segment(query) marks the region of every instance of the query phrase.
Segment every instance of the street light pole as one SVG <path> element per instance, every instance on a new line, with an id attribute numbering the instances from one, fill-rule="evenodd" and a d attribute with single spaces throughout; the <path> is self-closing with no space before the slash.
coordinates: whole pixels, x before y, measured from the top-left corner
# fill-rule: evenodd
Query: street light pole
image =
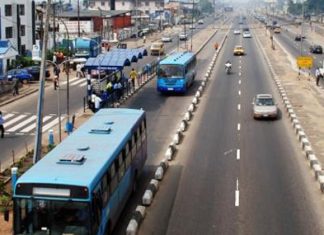
<path id="1" fill-rule="evenodd" d="M 43 41 L 42 53 L 42 57 L 40 73 L 39 92 L 37 115 L 36 135 L 35 142 L 33 161 L 34 165 L 40 158 L 42 153 L 42 137 L 43 117 L 44 95 L 45 73 L 46 54 L 47 50 L 48 36 L 49 20 L 50 16 L 49 11 L 50 13 L 51 0 L 48 0 L 46 8 L 46 14 L 45 25 Z"/>

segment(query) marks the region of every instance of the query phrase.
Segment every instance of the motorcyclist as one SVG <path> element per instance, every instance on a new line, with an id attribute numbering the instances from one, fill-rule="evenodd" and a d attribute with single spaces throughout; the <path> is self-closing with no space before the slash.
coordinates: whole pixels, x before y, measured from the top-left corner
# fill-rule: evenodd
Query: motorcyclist
<path id="1" fill-rule="evenodd" d="M 227 60 L 227 62 L 225 64 L 225 70 L 229 73 L 230 73 L 232 66 L 231 62 L 229 61 L 231 60 Z"/>
<path id="2" fill-rule="evenodd" d="M 218 45 L 217 41 L 214 45 L 215 50 L 218 50 L 219 45 Z"/>

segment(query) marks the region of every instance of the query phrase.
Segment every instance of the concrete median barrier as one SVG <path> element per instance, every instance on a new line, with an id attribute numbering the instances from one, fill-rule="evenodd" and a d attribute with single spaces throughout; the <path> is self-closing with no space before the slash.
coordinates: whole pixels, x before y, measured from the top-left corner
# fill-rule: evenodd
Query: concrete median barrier
<path id="1" fill-rule="evenodd" d="M 183 120 L 187 121 L 187 122 L 191 120 L 192 115 L 191 112 L 186 112 L 184 116 Z"/>
<path id="2" fill-rule="evenodd" d="M 190 104 L 188 108 L 189 113 L 190 112 L 193 112 L 195 109 L 195 105 L 194 104 Z"/>
<path id="3" fill-rule="evenodd" d="M 132 217 L 127 227 L 126 231 L 126 235 L 136 235 L 138 231 L 138 228 L 141 223 L 143 220 L 145 216 L 145 208 L 146 207 L 138 205 L 132 215 Z"/>
<path id="4" fill-rule="evenodd" d="M 148 206 L 151 205 L 154 196 L 158 189 L 158 180 L 152 179 L 146 189 L 142 198 L 142 203 L 144 206 Z"/>
<path id="5" fill-rule="evenodd" d="M 180 124 L 179 130 L 182 132 L 186 131 L 188 124 L 185 120 L 182 120 Z"/>

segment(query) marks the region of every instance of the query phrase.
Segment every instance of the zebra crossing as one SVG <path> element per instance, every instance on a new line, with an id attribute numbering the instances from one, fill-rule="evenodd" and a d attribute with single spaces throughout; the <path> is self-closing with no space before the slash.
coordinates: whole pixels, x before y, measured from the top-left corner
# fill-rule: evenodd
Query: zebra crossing
<path id="1" fill-rule="evenodd" d="M 7 113 L 3 112 L 4 124 L 5 132 L 6 134 L 15 135 L 35 135 L 37 117 L 35 114 L 27 113 L 17 113 L 13 112 L 11 113 Z M 43 117 L 43 124 L 42 133 L 46 132 L 50 129 L 57 125 L 59 122 L 59 118 L 58 116 L 54 114 L 50 114 Z M 66 116 L 61 116 L 61 121 L 63 121 L 65 117 Z"/>
<path id="2" fill-rule="evenodd" d="M 72 86 L 84 87 L 87 86 L 87 82 L 86 78 L 81 78 L 76 77 L 69 79 L 69 84 L 70 88 Z M 60 85 L 66 85 L 67 83 L 66 79 L 65 81 L 60 82 Z"/>

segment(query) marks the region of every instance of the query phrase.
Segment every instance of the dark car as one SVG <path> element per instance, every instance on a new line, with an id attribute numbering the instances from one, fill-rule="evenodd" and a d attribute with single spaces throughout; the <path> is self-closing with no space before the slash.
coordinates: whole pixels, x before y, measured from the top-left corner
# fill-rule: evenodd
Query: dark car
<path id="1" fill-rule="evenodd" d="M 299 34 L 295 36 L 295 41 L 300 41 L 306 38 L 306 37 Z"/>
<path id="2" fill-rule="evenodd" d="M 316 54 L 322 54 L 323 52 L 322 46 L 318 45 L 314 45 L 310 47 L 310 52 Z"/>
<path id="3" fill-rule="evenodd" d="M 38 80 L 40 76 L 40 66 L 31 66 L 23 68 L 25 69 L 32 75 L 34 80 Z M 48 78 L 50 77 L 50 73 L 49 69 L 46 69 L 45 73 L 45 77 Z"/>
<path id="4" fill-rule="evenodd" d="M 17 79 L 22 82 L 25 81 L 30 81 L 32 79 L 32 75 L 25 69 L 11 69 L 13 70 L 9 70 L 5 76 L 6 79 L 10 81 L 14 80 L 12 79 Z"/>

